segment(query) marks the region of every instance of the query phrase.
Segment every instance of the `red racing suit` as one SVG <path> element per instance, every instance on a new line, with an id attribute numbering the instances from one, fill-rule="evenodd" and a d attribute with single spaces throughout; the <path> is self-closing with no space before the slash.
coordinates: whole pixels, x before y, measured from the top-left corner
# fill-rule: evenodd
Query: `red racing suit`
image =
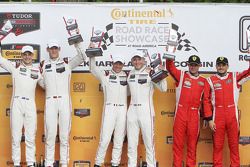
<path id="1" fill-rule="evenodd" d="M 239 148 L 238 146 L 239 142 L 239 116 L 237 108 L 240 86 L 244 81 L 249 76 L 250 68 L 241 73 L 234 73 L 230 72 L 225 76 L 221 77 L 217 74 L 213 75 L 206 80 L 209 82 L 206 82 L 204 92 L 204 116 L 209 120 L 213 120 L 216 126 L 216 130 L 213 136 L 214 145 L 213 146 L 213 159 L 214 167 L 222 167 L 223 145 L 224 143 L 225 133 L 227 133 L 229 147 L 230 149 L 230 160 L 231 164 L 230 167 L 240 167 Z"/>
<path id="2" fill-rule="evenodd" d="M 204 87 L 206 80 L 203 76 L 192 76 L 189 72 L 185 71 L 178 70 L 175 66 L 173 60 L 166 60 L 166 67 L 169 72 L 176 81 L 176 108 L 174 121 L 173 134 L 173 159 L 174 167 L 182 167 L 183 153 L 185 138 L 187 139 L 187 152 L 186 167 L 192 167 L 196 166 L 196 148 L 199 135 L 200 114 L 200 110 L 201 100 L 203 95 Z"/>

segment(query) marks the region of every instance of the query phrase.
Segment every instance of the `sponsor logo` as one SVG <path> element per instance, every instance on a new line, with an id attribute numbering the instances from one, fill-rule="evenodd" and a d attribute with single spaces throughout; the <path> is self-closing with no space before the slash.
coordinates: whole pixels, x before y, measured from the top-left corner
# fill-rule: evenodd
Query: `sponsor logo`
<path id="1" fill-rule="evenodd" d="M 90 142 L 96 140 L 96 136 L 73 136 L 73 140 L 76 142 Z"/>
<path id="2" fill-rule="evenodd" d="M 198 165 L 198 167 L 213 167 L 213 163 L 211 162 L 199 162 Z"/>
<path id="3" fill-rule="evenodd" d="M 40 45 L 33 44 L 21 43 L 13 43 L 11 44 L 2 44 L 2 56 L 7 59 L 15 62 L 19 62 L 22 58 L 21 57 L 21 50 L 23 46 L 28 45 L 32 46 L 34 50 L 33 62 L 36 63 L 40 62 Z"/>
<path id="4" fill-rule="evenodd" d="M 166 139 L 166 143 L 169 144 L 173 144 L 173 136 L 167 136 Z"/>
<path id="5" fill-rule="evenodd" d="M 10 116 L 10 108 L 6 108 L 6 115 L 7 117 Z"/>
<path id="6" fill-rule="evenodd" d="M 11 23 L 13 27 L 12 32 L 17 36 L 21 34 L 33 31 L 40 29 L 40 13 L 36 12 L 30 13 L 26 13 L 15 12 L 11 13 L 0 13 L 0 23 L 3 23 L 0 26 L 1 27 L 8 21 L 6 20 L 10 20 Z"/>
<path id="7" fill-rule="evenodd" d="M 239 144 L 244 145 L 250 144 L 250 136 L 240 136 L 239 140 Z"/>
<path id="8" fill-rule="evenodd" d="M 74 82 L 73 85 L 73 92 L 85 92 L 85 83 L 83 82 Z"/>
<path id="9" fill-rule="evenodd" d="M 239 21 L 239 52 L 240 50 L 241 54 L 239 54 L 239 61 L 244 61 L 248 55 L 248 50 L 247 35 L 246 33 L 247 29 L 250 25 L 250 16 L 242 16 Z"/>
<path id="10" fill-rule="evenodd" d="M 168 111 L 161 111 L 161 115 L 164 116 L 166 115 L 168 117 L 174 117 L 175 113 L 176 112 Z"/>
<path id="11" fill-rule="evenodd" d="M 73 167 L 90 167 L 91 162 L 90 161 L 82 160 L 78 160 L 73 162 Z"/>
<path id="12" fill-rule="evenodd" d="M 125 10 L 118 8 L 113 8 L 111 12 L 111 16 L 114 20 L 118 20 L 124 18 L 134 19 L 139 18 L 164 18 L 171 17 L 173 14 L 171 10 L 172 9 L 167 9 L 143 10 L 129 9 Z"/>
<path id="13" fill-rule="evenodd" d="M 80 118 L 88 116 L 90 116 L 90 109 L 74 109 L 74 115 L 80 117 Z"/>

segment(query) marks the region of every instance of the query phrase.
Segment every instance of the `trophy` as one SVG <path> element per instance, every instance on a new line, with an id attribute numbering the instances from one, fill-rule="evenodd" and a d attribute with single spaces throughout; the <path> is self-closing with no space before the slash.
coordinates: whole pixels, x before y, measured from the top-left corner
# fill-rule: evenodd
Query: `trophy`
<path id="1" fill-rule="evenodd" d="M 172 54 L 175 52 L 176 48 L 176 47 L 178 44 L 178 38 L 177 31 L 173 29 L 170 29 L 169 32 L 169 37 L 167 42 L 167 46 L 166 49 L 167 53 L 164 53 L 163 58 L 174 60 L 175 58 L 176 57 Z"/>
<path id="2" fill-rule="evenodd" d="M 69 17 L 63 17 L 64 21 L 66 25 L 66 28 L 70 37 L 69 36 L 68 41 L 69 45 L 77 44 L 78 43 L 83 42 L 83 38 L 82 37 L 79 33 L 78 25 L 76 19 Z"/>
<path id="3" fill-rule="evenodd" d="M 10 20 L 7 20 L 7 21 L 3 26 L 0 31 L 0 41 L 4 39 L 2 38 L 4 38 L 10 33 L 13 28 L 12 24 L 11 24 Z"/>
<path id="4" fill-rule="evenodd" d="M 160 54 L 156 54 L 158 53 L 152 55 L 153 60 L 154 58 L 155 60 L 150 63 L 151 68 L 153 69 L 150 74 L 152 81 L 156 83 L 160 81 L 168 76 L 168 71 L 161 69 L 160 68 L 160 64 L 161 66 L 162 62 Z"/>
<path id="5" fill-rule="evenodd" d="M 103 51 L 102 50 L 100 47 L 101 47 L 101 43 L 104 36 L 104 32 L 103 32 L 99 30 L 94 30 L 94 26 L 92 29 L 92 35 L 90 39 L 90 41 L 93 46 L 93 47 L 86 49 L 85 54 L 86 52 L 87 57 L 91 57 L 102 56 Z"/>

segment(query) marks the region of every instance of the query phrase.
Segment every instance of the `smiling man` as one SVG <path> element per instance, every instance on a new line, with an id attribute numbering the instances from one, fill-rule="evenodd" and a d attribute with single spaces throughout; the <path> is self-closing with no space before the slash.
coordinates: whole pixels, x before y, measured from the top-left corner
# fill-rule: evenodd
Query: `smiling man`
<path id="1" fill-rule="evenodd" d="M 60 58 L 60 52 L 61 48 L 57 40 L 54 39 L 49 41 L 47 47 L 47 51 L 49 55 L 49 60 L 41 62 L 41 69 L 44 80 L 46 96 L 45 109 L 45 136 L 46 140 L 45 145 L 45 167 L 52 167 L 54 162 L 55 143 L 55 139 L 57 134 L 57 125 L 59 124 L 60 151 L 60 163 L 62 167 L 67 167 L 69 162 L 69 141 L 71 126 L 71 112 L 72 108 L 71 104 L 70 89 L 71 71 L 83 62 L 86 56 L 82 48 L 81 47 L 81 43 L 75 44 L 77 55 L 68 60 L 68 58 Z"/>
<path id="2" fill-rule="evenodd" d="M 156 167 L 156 163 L 154 143 L 154 123 L 155 115 L 153 101 L 153 93 L 156 86 L 160 91 L 165 92 L 167 91 L 167 85 L 166 78 L 156 83 L 153 82 L 150 76 L 151 68 L 147 67 L 145 60 L 141 52 L 136 52 L 138 53 L 133 54 L 131 61 L 134 68 L 130 72 L 128 78 L 128 82 L 129 88 L 131 95 L 131 99 L 127 115 L 127 125 L 128 147 L 128 167 L 137 167 L 137 151 L 139 135 L 140 129 L 141 131 L 143 140 L 146 150 L 146 157 L 147 167 Z"/>
<path id="3" fill-rule="evenodd" d="M 183 159 L 183 153 L 185 138 L 187 139 L 187 151 L 186 166 L 191 167 L 196 166 L 196 153 L 197 143 L 199 135 L 200 111 L 201 106 L 204 87 L 206 80 L 205 78 L 199 75 L 199 69 L 201 66 L 201 62 L 199 56 L 193 55 L 189 57 L 187 64 L 188 64 L 188 71 L 182 71 L 177 69 L 174 64 L 174 60 L 167 59 L 166 64 L 166 68 L 174 79 L 176 83 L 176 107 L 174 123 L 173 132 L 173 138 L 174 136 L 173 145 L 173 161 L 174 167 L 181 167 Z"/>
<path id="4" fill-rule="evenodd" d="M 33 47 L 27 45 L 22 48 L 21 53 L 21 63 L 16 63 L 15 67 L 11 62 L 4 58 L 0 54 L 0 66 L 7 70 L 7 71 L 11 73 L 12 77 L 13 90 L 11 107 L 10 116 L 12 143 L 12 158 L 15 167 L 20 167 L 21 154 L 20 141 L 21 143 L 22 130 L 23 126 L 25 129 L 25 133 L 26 155 L 26 160 L 28 167 L 34 167 L 34 162 L 36 162 L 35 155 L 36 150 L 35 145 L 35 140 L 37 121 L 37 116 L 35 100 L 35 92 L 36 86 L 38 82 L 43 87 L 42 79 L 39 68 L 37 68 L 32 65 L 34 53 Z"/>
<path id="5" fill-rule="evenodd" d="M 206 118 L 209 122 L 209 126 L 213 133 L 213 163 L 214 167 L 222 167 L 223 146 L 224 144 L 225 134 L 227 133 L 228 138 L 228 142 L 230 150 L 230 157 L 231 167 L 240 167 L 239 146 L 239 121 L 238 106 L 237 108 L 240 86 L 248 79 L 250 72 L 250 67 L 246 70 L 241 73 L 235 72 L 228 72 L 229 66 L 228 59 L 225 57 L 218 57 L 216 61 L 216 67 L 217 73 L 208 78 L 205 86 L 204 95 L 204 114 Z"/>
<path id="6" fill-rule="evenodd" d="M 108 71 L 101 70 L 100 67 L 96 66 L 95 56 L 90 58 L 90 70 L 93 75 L 100 81 L 103 89 L 104 97 L 104 109 L 102 115 L 102 122 L 100 136 L 100 140 L 96 155 L 94 167 L 99 167 L 103 164 L 107 149 L 111 139 L 113 133 L 113 143 L 112 158 L 111 162 L 113 167 L 118 167 L 120 163 L 123 143 L 126 132 L 126 124 L 127 102 L 127 77 L 126 73 L 122 70 L 124 65 L 124 61 L 120 54 L 116 54 L 118 55 L 113 56 L 113 60 L 112 69 Z"/>

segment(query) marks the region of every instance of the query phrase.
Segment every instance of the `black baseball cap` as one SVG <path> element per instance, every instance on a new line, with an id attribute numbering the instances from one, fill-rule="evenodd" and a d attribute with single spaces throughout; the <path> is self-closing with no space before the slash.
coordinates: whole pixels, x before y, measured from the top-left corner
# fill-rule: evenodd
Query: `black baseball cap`
<path id="1" fill-rule="evenodd" d="M 201 64 L 200 58 L 196 55 L 191 55 L 189 58 L 187 63 L 190 64 L 199 64 L 197 65 Z"/>
<path id="2" fill-rule="evenodd" d="M 228 59 L 225 57 L 218 57 L 216 60 L 216 64 L 220 64 L 220 63 L 228 65 Z"/>

